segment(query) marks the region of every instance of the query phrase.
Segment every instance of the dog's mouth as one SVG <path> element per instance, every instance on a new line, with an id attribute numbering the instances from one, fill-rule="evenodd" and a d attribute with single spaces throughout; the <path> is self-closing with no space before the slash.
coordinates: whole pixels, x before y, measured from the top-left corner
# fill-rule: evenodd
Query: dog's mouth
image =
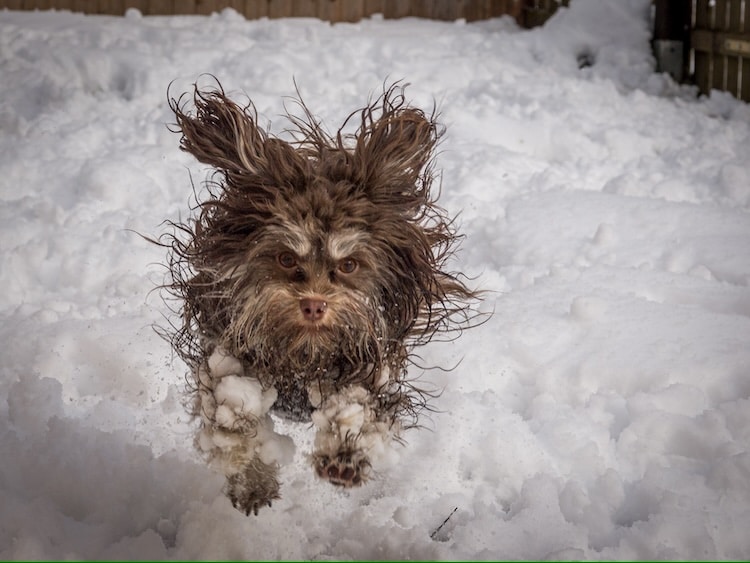
<path id="1" fill-rule="evenodd" d="M 311 338 L 326 336 L 330 335 L 334 333 L 334 328 L 323 323 L 315 323 L 307 321 L 302 321 L 297 325 L 301 335 Z"/>
<path id="2" fill-rule="evenodd" d="M 263 367 L 261 371 L 280 377 L 290 377 L 295 381 L 306 381 L 319 378 L 326 379 L 347 380 L 352 377 L 359 377 L 365 367 L 378 364 L 383 355 L 382 344 L 385 338 L 385 325 L 373 312 L 367 301 L 348 299 L 337 295 L 311 294 L 263 302 L 265 314 L 246 315 L 247 324 L 238 323 L 233 325 L 237 354 L 246 356 L 249 360 Z"/>
<path id="3" fill-rule="evenodd" d="M 239 352 L 246 351 L 257 357 L 262 358 L 261 362 L 276 366 L 279 370 L 296 371 L 322 368 L 333 365 L 372 363 L 380 354 L 379 350 L 385 331 L 385 323 L 376 313 L 370 301 L 350 296 L 319 292 L 308 292 L 291 295 L 286 292 L 270 292 L 251 302 L 244 308 L 242 317 L 232 325 L 231 341 L 235 342 Z"/>

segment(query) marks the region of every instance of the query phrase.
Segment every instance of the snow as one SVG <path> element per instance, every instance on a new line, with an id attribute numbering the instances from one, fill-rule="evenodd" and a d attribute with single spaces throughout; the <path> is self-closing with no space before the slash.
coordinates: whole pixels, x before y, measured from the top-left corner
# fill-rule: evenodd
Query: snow
<path id="1" fill-rule="evenodd" d="M 0 457 L 0 559 L 747 559 L 750 555 L 750 126 L 749 107 L 718 91 L 704 98 L 656 73 L 649 47 L 649 0 L 576 0 L 540 29 L 521 30 L 508 18 L 473 23 L 370 19 L 354 24 L 331 25 L 311 19 L 246 21 L 231 9 L 208 17 L 143 17 L 133 9 L 121 18 L 54 12 L 0 12 L 0 287 L 0 341 Z M 482 309 L 494 314 L 482 327 L 420 350 L 424 364 L 455 368 L 412 373 L 442 391 L 422 430 L 408 432 L 398 460 L 362 488 L 343 492 L 315 479 L 306 456 L 312 448 L 312 426 L 276 420 L 275 430 L 295 438 L 294 460 L 282 470 L 283 498 L 256 517 L 244 517 L 221 493 L 222 479 L 203 463 L 193 445 L 194 428 L 183 406 L 185 368 L 152 329 L 170 310 L 153 288 L 164 280 L 164 252 L 137 235 L 158 236 L 164 221 L 186 216 L 193 196 L 190 177 L 199 185 L 209 171 L 178 150 L 165 94 L 186 91 L 213 73 L 237 99 L 246 93 L 275 132 L 284 129 L 283 104 L 297 84 L 308 106 L 332 128 L 392 80 L 405 79 L 412 103 L 429 109 L 435 99 L 448 130 L 437 163 L 443 170 L 441 204 L 459 216 L 465 244 L 453 264 L 487 291 Z"/>

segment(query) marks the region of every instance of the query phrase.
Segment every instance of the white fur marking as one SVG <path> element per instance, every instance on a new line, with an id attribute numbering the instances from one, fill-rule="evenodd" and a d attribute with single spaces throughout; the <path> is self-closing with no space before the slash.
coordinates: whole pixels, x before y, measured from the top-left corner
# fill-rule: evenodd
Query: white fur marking
<path id="1" fill-rule="evenodd" d="M 244 373 L 241 362 L 236 358 L 230 355 L 221 348 L 217 348 L 208 359 L 208 367 L 212 377 L 215 378 L 220 378 L 229 375 L 237 375 L 242 376 Z"/>
<path id="2" fill-rule="evenodd" d="M 268 236 L 277 238 L 282 243 L 295 253 L 299 257 L 306 257 L 312 250 L 312 244 L 304 229 L 298 225 L 291 223 L 284 223 L 283 227 L 275 227 L 277 226 L 268 227 Z"/>
<path id="3" fill-rule="evenodd" d="M 230 375 L 222 378 L 213 391 L 217 404 L 227 407 L 237 416 L 250 416 L 261 417 L 267 413 L 277 398 L 277 393 L 275 389 L 263 390 L 259 382 L 254 379 Z"/>
<path id="4" fill-rule="evenodd" d="M 363 242 L 367 239 L 367 235 L 364 231 L 352 230 L 354 229 L 330 234 L 327 240 L 327 250 L 331 258 L 335 260 L 339 260 L 351 256 Z"/>

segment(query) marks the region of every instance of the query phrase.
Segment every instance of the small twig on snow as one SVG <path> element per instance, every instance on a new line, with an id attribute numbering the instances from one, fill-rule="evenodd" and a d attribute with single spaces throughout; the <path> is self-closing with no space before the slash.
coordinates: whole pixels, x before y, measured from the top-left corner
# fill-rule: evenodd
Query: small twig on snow
<path id="1" fill-rule="evenodd" d="M 453 510 L 443 522 L 431 533 L 430 538 L 434 539 L 437 534 L 445 525 L 450 519 L 454 513 L 459 509 L 456 506 Z"/>

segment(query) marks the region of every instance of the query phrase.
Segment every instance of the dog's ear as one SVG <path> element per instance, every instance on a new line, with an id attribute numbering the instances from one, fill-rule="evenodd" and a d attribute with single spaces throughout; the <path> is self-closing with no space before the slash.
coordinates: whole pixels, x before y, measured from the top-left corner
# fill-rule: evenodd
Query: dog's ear
<path id="1" fill-rule="evenodd" d="M 439 137 L 439 132 L 435 121 L 419 109 L 392 106 L 386 103 L 382 115 L 377 119 L 372 118 L 372 108 L 367 108 L 363 113 L 363 123 L 356 136 L 356 142 L 353 156 L 362 175 L 361 181 L 371 198 L 381 203 L 389 201 L 396 204 L 418 197 L 429 171 L 429 164 Z"/>
<path id="2" fill-rule="evenodd" d="M 241 180 L 250 176 L 267 178 L 279 187 L 296 183 L 303 172 L 304 161 L 289 143 L 269 135 L 257 125 L 257 114 L 251 104 L 243 108 L 229 99 L 222 90 L 201 91 L 196 87 L 193 98 L 195 108 L 193 116 L 183 109 L 182 98 L 169 100 L 177 121 L 177 131 L 182 133 L 180 144 L 181 149 L 191 154 L 199 161 L 210 165 L 223 173 L 230 184 L 248 184 Z"/>

